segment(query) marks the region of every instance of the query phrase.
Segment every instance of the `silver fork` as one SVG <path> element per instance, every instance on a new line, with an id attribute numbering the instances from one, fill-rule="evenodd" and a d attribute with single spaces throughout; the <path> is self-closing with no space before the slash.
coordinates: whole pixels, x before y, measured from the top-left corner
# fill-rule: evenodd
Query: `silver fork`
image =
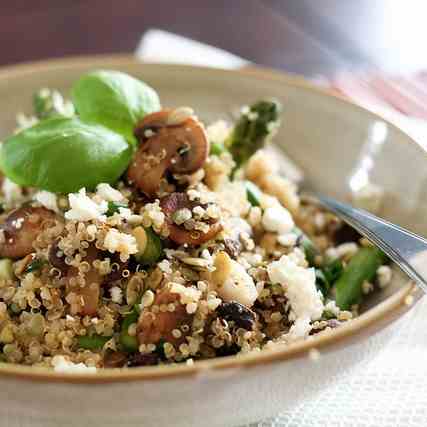
<path id="1" fill-rule="evenodd" d="M 322 195 L 316 195 L 314 198 L 320 205 L 336 214 L 340 218 L 353 227 L 362 235 L 367 238 L 375 244 L 407 274 L 423 291 L 427 293 L 427 241 L 426 239 L 403 228 L 380 218 L 363 210 L 355 208 L 350 205 Z"/>

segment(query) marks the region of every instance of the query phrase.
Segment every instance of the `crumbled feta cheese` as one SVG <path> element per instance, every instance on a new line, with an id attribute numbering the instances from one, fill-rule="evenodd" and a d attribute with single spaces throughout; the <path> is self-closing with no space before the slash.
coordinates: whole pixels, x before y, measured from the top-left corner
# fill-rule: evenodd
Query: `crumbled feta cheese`
<path id="1" fill-rule="evenodd" d="M 96 373 L 96 367 L 89 367 L 82 363 L 77 363 L 77 364 L 67 360 L 64 356 L 58 355 L 53 357 L 52 362 L 52 366 L 54 367 L 54 371 L 58 372 L 67 373 Z"/>
<path id="2" fill-rule="evenodd" d="M 248 307 L 252 306 L 258 296 L 255 284 L 251 276 L 246 271 L 242 265 L 235 261 L 231 260 L 232 265 L 230 275 L 217 290 L 219 296 L 226 301 L 236 301 Z"/>
<path id="3" fill-rule="evenodd" d="M 59 212 L 57 201 L 57 197 L 56 194 L 46 191 L 43 190 L 38 192 L 34 195 L 34 199 L 46 208 L 55 212 Z"/>
<path id="4" fill-rule="evenodd" d="M 313 321 L 319 319 L 323 313 L 324 307 L 320 293 L 316 288 L 315 282 L 316 280 L 314 268 L 305 268 L 298 265 L 291 257 L 284 255 L 277 261 L 271 263 L 267 269 L 270 280 L 275 284 L 281 284 L 285 290 L 285 294 L 289 301 L 291 309 L 290 318 L 294 318 L 295 322 L 293 326 L 290 330 L 290 335 L 304 337 L 310 330 L 310 320 Z"/>
<path id="5" fill-rule="evenodd" d="M 132 215 L 132 211 L 129 208 L 119 207 L 118 212 L 119 210 L 119 215 L 124 219 L 128 220 Z"/>
<path id="6" fill-rule="evenodd" d="M 248 222 L 243 219 L 239 217 L 230 217 L 225 221 L 224 226 L 224 230 L 226 235 L 231 239 L 239 241 L 240 234 L 245 233 L 250 236 L 252 235 L 252 229 Z"/>
<path id="7" fill-rule="evenodd" d="M 10 180 L 6 177 L 5 177 L 3 181 L 2 187 L 2 191 L 7 205 L 13 205 L 20 201 L 21 200 L 23 196 L 23 192 L 21 187 Z"/>
<path id="8" fill-rule="evenodd" d="M 352 193 L 352 200 L 354 205 L 359 208 L 364 209 L 374 214 L 378 214 L 381 209 L 384 197 L 384 190 L 380 187 L 372 183 L 368 183 Z"/>
<path id="9" fill-rule="evenodd" d="M 71 209 L 65 212 L 65 218 L 69 220 L 84 221 L 96 220 L 105 221 L 106 218 L 104 214 L 108 209 L 108 205 L 106 201 L 103 201 L 99 204 L 96 203 L 87 196 L 85 188 L 83 188 L 77 193 L 72 193 L 68 195 L 70 205 Z"/>
<path id="10" fill-rule="evenodd" d="M 133 235 L 120 232 L 116 229 L 110 228 L 105 237 L 104 241 L 104 245 L 107 250 L 112 253 L 118 252 L 122 255 L 120 257 L 122 261 L 126 261 L 130 255 L 138 252 L 137 242 Z"/>
<path id="11" fill-rule="evenodd" d="M 114 202 L 119 202 L 124 200 L 125 199 L 121 192 L 115 189 L 108 184 L 106 183 L 101 183 L 96 187 L 97 195 L 98 195 L 104 200 Z"/>
<path id="12" fill-rule="evenodd" d="M 281 206 L 273 206 L 265 209 L 264 213 L 262 217 L 262 223 L 264 227 L 267 231 L 276 232 L 281 235 L 289 233 L 293 229 L 295 224 L 291 215 L 288 210 Z"/>
<path id="13" fill-rule="evenodd" d="M 123 293 L 121 288 L 117 286 L 115 286 L 110 289 L 111 299 L 114 303 L 121 304 L 122 302 L 123 297 Z"/>

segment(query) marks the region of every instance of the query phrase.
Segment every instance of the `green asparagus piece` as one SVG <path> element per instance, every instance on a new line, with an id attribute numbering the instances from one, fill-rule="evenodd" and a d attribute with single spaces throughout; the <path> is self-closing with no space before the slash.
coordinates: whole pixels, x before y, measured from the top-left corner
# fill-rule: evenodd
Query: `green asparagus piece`
<path id="1" fill-rule="evenodd" d="M 137 351 L 139 346 L 138 341 L 136 336 L 129 336 L 128 329 L 130 325 L 137 322 L 139 317 L 139 311 L 136 305 L 133 310 L 124 318 L 121 326 L 121 330 L 119 340 L 123 348 L 126 352 L 130 352 L 132 353 Z"/>
<path id="2" fill-rule="evenodd" d="M 350 309 L 352 305 L 360 303 L 363 295 L 362 289 L 362 285 L 365 280 L 370 281 L 375 277 L 377 269 L 386 261 L 386 258 L 380 249 L 373 247 L 367 247 L 361 249 L 353 256 L 340 277 L 336 282 L 336 303 L 342 310 L 346 310 Z"/>
<path id="3" fill-rule="evenodd" d="M 315 259 L 319 252 L 317 248 L 310 238 L 300 229 L 296 226 L 293 231 L 298 237 L 298 242 L 299 240 L 298 246 L 304 251 L 306 259 L 310 266 L 315 266 Z"/>
<path id="4" fill-rule="evenodd" d="M 273 100 L 264 100 L 256 103 L 243 111 L 225 145 L 231 153 L 236 164 L 236 169 L 241 167 L 256 151 L 263 147 L 268 139 L 277 127 L 279 123 L 279 117 L 281 110 L 281 104 Z"/>
<path id="5" fill-rule="evenodd" d="M 163 252 L 163 248 L 162 241 L 158 235 L 150 228 L 145 228 L 147 239 L 147 243 L 144 252 L 135 254 L 135 257 L 138 262 L 139 263 L 145 266 L 149 266 L 153 264 L 162 256 Z"/>
<path id="6" fill-rule="evenodd" d="M 77 340 L 79 347 L 79 348 L 91 350 L 95 350 L 102 349 L 106 342 L 110 340 L 112 338 L 110 337 L 103 336 L 96 334 L 92 335 L 80 336 L 77 339 Z"/>

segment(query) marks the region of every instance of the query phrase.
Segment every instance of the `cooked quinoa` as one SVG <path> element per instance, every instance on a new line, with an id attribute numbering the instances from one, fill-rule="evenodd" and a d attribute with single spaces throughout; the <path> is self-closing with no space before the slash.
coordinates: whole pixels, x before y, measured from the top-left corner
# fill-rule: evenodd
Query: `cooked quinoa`
<path id="1" fill-rule="evenodd" d="M 50 192 L 43 189 L 19 186 L 6 176 L 1 178 L 0 253 L 0 356 L 3 362 L 49 367 L 59 371 L 92 372 L 104 367 L 125 368 L 181 362 L 248 353 L 279 345 L 286 345 L 340 325 L 357 315 L 359 300 L 347 307 L 336 303 L 334 284 L 340 277 L 327 278 L 328 266 L 333 264 L 342 276 L 355 256 L 370 245 L 332 214 L 300 198 L 296 184 L 287 177 L 265 142 L 248 155 L 227 148 L 238 124 L 221 121 L 205 126 L 188 106 L 152 113 L 156 125 L 150 124 L 150 115 L 145 116 L 134 131 L 139 143 L 127 171 L 114 183 L 99 182 L 91 191 L 85 188 L 67 194 Z M 381 261 L 374 275 L 363 281 L 360 292 L 364 295 L 386 286 L 392 279 L 391 268 Z M 197 164 L 188 174 L 185 170 L 185 156 L 195 148 L 191 137 L 198 143 Z M 56 94 L 53 98 L 57 109 L 70 115 L 75 113 L 58 93 L 44 91 L 43 95 Z M 247 122 L 255 122 L 260 116 L 247 106 L 241 113 Z M 169 156 L 168 147 L 178 140 L 184 143 L 178 150 L 179 158 Z M 34 126 L 42 117 L 21 117 L 20 125 Z M 268 137 L 278 126 L 275 121 L 268 123 Z M 316 253 L 307 253 L 307 240 Z M 319 351 L 313 350 L 312 359 L 318 359 Z M 159 167 L 167 161 L 166 172 Z M 161 150 L 155 145 L 167 144 Z"/>

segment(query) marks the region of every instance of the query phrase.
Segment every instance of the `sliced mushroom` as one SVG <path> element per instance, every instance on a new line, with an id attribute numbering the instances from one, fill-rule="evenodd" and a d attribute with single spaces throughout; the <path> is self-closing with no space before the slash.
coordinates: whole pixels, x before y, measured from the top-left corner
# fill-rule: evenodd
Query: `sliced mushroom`
<path id="1" fill-rule="evenodd" d="M 206 161 L 209 151 L 209 143 L 203 127 L 195 118 L 189 115 L 181 117 L 181 120 L 176 120 L 176 110 L 163 110 L 144 117 L 137 126 L 134 133 L 140 144 L 139 148 L 127 172 L 128 180 L 134 184 L 149 197 L 155 196 L 160 187 L 161 181 L 165 176 L 167 172 L 179 174 L 190 174 L 201 168 Z"/>
<path id="2" fill-rule="evenodd" d="M 139 318 L 137 326 L 138 340 L 140 344 L 158 343 L 161 339 L 176 346 L 186 341 L 184 332 L 180 336 L 176 336 L 172 333 L 175 329 L 179 330 L 184 325 L 191 326 L 192 315 L 188 314 L 185 306 L 180 303 L 178 294 L 172 293 L 167 289 L 161 289 L 155 296 L 153 304 L 149 307 L 144 308 Z M 160 306 L 170 306 L 171 303 L 176 307 L 173 312 L 160 310 Z M 156 305 L 159 309 L 155 314 L 152 308 Z"/>
<path id="3" fill-rule="evenodd" d="M 173 216 L 175 212 L 181 209 L 187 208 L 191 210 L 198 205 L 203 206 L 195 202 L 191 201 L 185 193 L 172 193 L 160 200 L 160 205 L 165 215 L 169 230 L 169 238 L 176 243 L 181 244 L 187 244 L 198 245 L 212 239 L 221 231 L 222 227 L 221 223 L 216 220 L 211 220 L 209 224 L 209 229 L 206 233 L 196 230 L 188 230 L 183 226 L 179 226 L 173 222 Z"/>
<path id="4" fill-rule="evenodd" d="M 98 257 L 98 250 L 93 245 L 87 249 L 87 255 L 84 260 L 89 263 L 90 267 L 89 271 L 84 274 L 85 282 L 85 286 L 74 285 L 76 286 L 68 286 L 68 292 L 72 292 L 81 298 L 80 307 L 76 314 L 94 316 L 97 312 L 100 294 L 100 288 L 104 278 L 92 264 Z M 70 279 L 78 275 L 78 268 L 71 266 L 68 271 L 67 278 Z"/>
<path id="5" fill-rule="evenodd" d="M 3 230 L 5 242 L 0 245 L 0 257 L 4 257 L 16 259 L 24 257 L 33 251 L 33 242 L 42 231 L 52 225 L 58 217 L 54 212 L 42 207 L 35 207 L 25 206 L 17 209 L 11 212 L 6 218 L 3 224 L 0 225 L 0 230 Z"/>

